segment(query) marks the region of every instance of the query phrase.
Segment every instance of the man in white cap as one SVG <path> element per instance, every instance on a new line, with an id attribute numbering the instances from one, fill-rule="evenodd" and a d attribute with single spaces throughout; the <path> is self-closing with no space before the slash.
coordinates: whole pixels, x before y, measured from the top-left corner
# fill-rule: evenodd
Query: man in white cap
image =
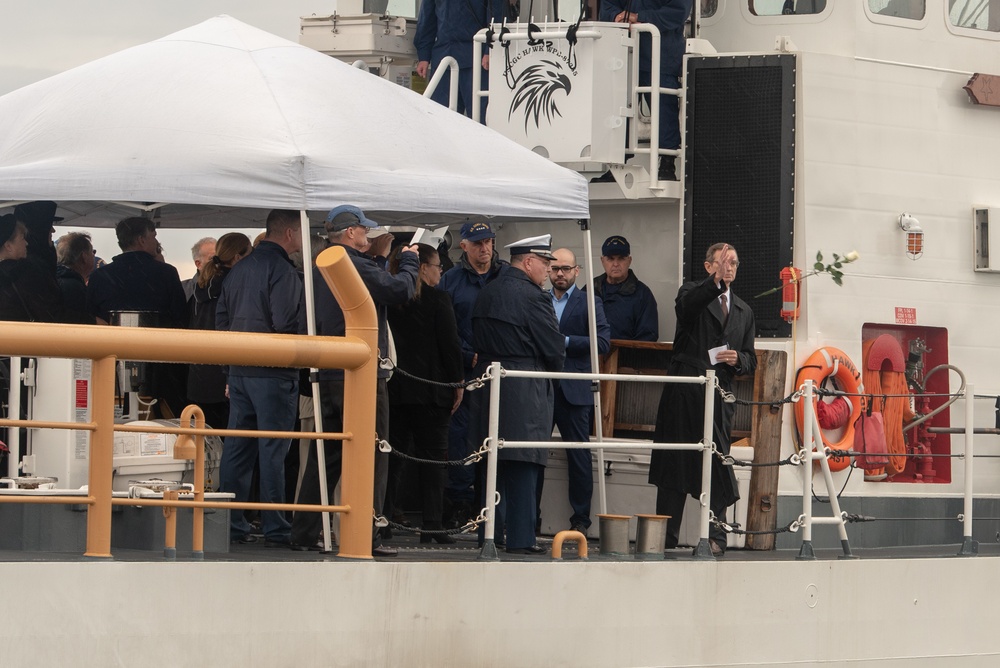
<path id="1" fill-rule="evenodd" d="M 565 357 L 565 338 L 559 331 L 551 298 L 542 288 L 552 259 L 550 234 L 521 240 L 507 246 L 511 255 L 511 267 L 483 289 L 473 310 L 473 338 L 481 368 L 497 360 L 507 369 L 562 371 Z M 536 487 L 547 460 L 547 449 L 502 449 L 498 455 L 497 488 L 502 498 L 497 517 L 504 516 L 506 527 L 506 552 L 514 554 L 541 554 L 546 550 L 535 543 L 535 521 L 537 514 Z M 550 380 L 518 378 L 502 381 L 501 390 L 499 437 L 511 440 L 547 441 L 551 438 L 553 419 L 553 388 Z M 482 417 L 488 413 L 488 402 L 484 401 L 478 427 L 483 428 Z"/>

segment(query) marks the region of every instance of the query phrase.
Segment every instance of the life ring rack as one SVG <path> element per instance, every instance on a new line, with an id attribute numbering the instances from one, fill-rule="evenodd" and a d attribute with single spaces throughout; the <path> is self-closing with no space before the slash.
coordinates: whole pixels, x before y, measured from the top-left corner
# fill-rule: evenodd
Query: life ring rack
<path id="1" fill-rule="evenodd" d="M 820 433 L 824 446 L 835 452 L 828 459 L 831 471 L 840 471 L 850 466 L 850 457 L 837 454 L 837 451 L 845 452 L 852 449 L 854 441 L 854 425 L 861 413 L 862 408 L 859 394 L 863 393 L 862 375 L 848 355 L 839 349 L 827 346 L 817 349 L 796 372 L 795 389 L 799 389 L 806 380 L 812 380 L 816 388 L 821 387 L 828 378 L 833 378 L 841 391 L 847 394 L 843 397 L 851 404 L 851 413 L 840 440 L 832 443 L 822 431 Z M 803 401 L 798 401 L 794 408 L 797 431 L 800 443 L 803 432 L 804 408 Z M 814 407 L 819 398 L 814 396 Z"/>

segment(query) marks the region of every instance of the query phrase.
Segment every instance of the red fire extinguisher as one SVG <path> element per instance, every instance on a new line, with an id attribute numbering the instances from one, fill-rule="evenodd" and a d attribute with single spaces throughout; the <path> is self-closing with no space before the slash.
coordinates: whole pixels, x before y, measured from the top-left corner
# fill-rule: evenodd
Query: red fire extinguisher
<path id="1" fill-rule="evenodd" d="M 799 313 L 800 296 L 801 270 L 793 267 L 786 267 L 781 270 L 780 275 L 782 283 L 782 308 L 779 315 L 788 322 L 798 319 Z"/>

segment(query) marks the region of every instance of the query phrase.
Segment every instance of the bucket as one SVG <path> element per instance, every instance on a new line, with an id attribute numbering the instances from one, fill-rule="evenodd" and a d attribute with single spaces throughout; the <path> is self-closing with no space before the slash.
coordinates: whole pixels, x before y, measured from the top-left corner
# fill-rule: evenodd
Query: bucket
<path id="1" fill-rule="evenodd" d="M 600 555 L 621 556 L 629 554 L 629 525 L 630 515 L 598 514 L 599 524 Z"/>
<path id="2" fill-rule="evenodd" d="M 669 516 L 645 514 L 637 514 L 637 528 L 635 553 L 637 559 L 662 559 L 664 555 L 666 533 Z"/>

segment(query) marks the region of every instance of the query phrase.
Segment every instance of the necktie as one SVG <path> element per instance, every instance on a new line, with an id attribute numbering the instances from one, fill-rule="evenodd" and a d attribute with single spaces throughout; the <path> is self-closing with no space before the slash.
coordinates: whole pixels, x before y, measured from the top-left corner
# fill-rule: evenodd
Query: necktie
<path id="1" fill-rule="evenodd" d="M 728 318 L 729 311 L 726 294 L 722 294 L 720 297 L 720 303 L 723 316 L 724 323 Z"/>

